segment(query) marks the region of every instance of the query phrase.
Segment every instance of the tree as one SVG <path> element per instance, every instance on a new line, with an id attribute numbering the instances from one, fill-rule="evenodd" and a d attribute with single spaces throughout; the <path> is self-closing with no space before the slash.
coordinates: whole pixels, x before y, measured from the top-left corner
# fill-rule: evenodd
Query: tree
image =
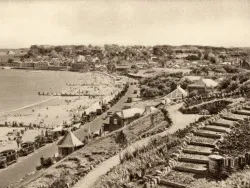
<path id="1" fill-rule="evenodd" d="M 199 60 L 202 59 L 202 55 L 201 51 L 198 51 L 197 56 Z"/>
<path id="2" fill-rule="evenodd" d="M 164 108 L 162 109 L 161 110 L 164 115 L 164 120 L 168 123 L 169 127 L 173 124 L 173 122 L 169 114 L 168 110 L 167 110 Z"/>
<path id="3" fill-rule="evenodd" d="M 12 65 L 11 64 L 15 61 L 12 59 L 8 59 L 8 64 Z"/>
<path id="4" fill-rule="evenodd" d="M 207 60 L 209 60 L 209 54 L 206 52 L 204 55 L 204 59 Z"/>
<path id="5" fill-rule="evenodd" d="M 141 93 L 143 97 L 146 97 L 151 98 L 157 96 L 158 96 L 159 92 L 156 88 L 143 88 L 145 89 L 141 90 Z"/>
<path id="6" fill-rule="evenodd" d="M 189 97 L 193 97 L 198 95 L 198 92 L 199 91 L 195 90 L 189 93 Z"/>
<path id="7" fill-rule="evenodd" d="M 227 77 L 221 81 L 218 86 L 218 89 L 221 90 L 227 89 L 228 85 L 229 86 L 231 82 L 231 77 Z"/>
<path id="8" fill-rule="evenodd" d="M 224 65 L 223 68 L 229 73 L 238 73 L 239 71 L 239 69 L 231 65 Z"/>
<path id="9" fill-rule="evenodd" d="M 179 83 L 182 89 L 183 88 L 185 91 L 187 89 L 188 85 L 189 85 L 193 82 L 186 78 Z"/>
<path id="10" fill-rule="evenodd" d="M 209 68 L 206 66 L 202 67 L 201 68 L 201 72 L 203 72 L 208 75 L 209 71 Z"/>
<path id="11" fill-rule="evenodd" d="M 64 49 L 60 46 L 57 46 L 53 49 L 57 52 L 62 52 L 63 50 Z"/>
<path id="12" fill-rule="evenodd" d="M 230 92 L 231 91 L 233 91 L 240 87 L 239 83 L 236 81 L 232 81 L 229 86 L 227 90 Z"/>

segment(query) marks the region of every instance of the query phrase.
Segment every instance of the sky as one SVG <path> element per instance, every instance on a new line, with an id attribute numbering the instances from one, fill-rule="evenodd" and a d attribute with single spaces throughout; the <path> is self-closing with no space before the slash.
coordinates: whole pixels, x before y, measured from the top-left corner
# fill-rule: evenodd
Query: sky
<path id="1" fill-rule="evenodd" d="M 250 0 L 154 0 L 120 0 L 116 1 L 112 0 L 86 0 L 84 1 L 70 0 L 57 1 L 53 0 L 7 0 L 2 0 L 0 3 L 0 48 L 14 48 L 29 47 L 34 44 L 39 45 L 86 45 L 90 44 L 97 45 L 109 44 L 130 45 L 155 45 L 159 44 L 176 45 L 203 45 L 233 47 L 250 47 Z"/>

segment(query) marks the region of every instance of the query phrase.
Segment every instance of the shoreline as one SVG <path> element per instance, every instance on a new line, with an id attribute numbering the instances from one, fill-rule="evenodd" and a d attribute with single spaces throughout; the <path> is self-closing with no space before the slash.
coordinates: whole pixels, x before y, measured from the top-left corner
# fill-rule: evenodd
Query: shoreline
<path id="1" fill-rule="evenodd" d="M 88 94 L 90 96 L 82 96 L 76 97 L 68 96 L 64 97 L 58 96 L 53 96 L 42 98 L 36 102 L 18 107 L 13 109 L 0 112 L 0 123 L 3 124 L 13 125 L 13 122 L 24 125 L 38 125 L 42 127 L 54 128 L 63 124 L 71 122 L 73 118 L 77 119 L 81 118 L 83 111 L 88 111 L 94 104 L 103 100 L 103 98 L 110 98 L 118 89 L 115 85 L 114 78 L 110 75 L 97 72 L 90 73 L 84 74 L 71 80 L 75 82 L 81 84 L 87 84 L 86 86 L 68 87 L 63 92 L 77 93 L 79 92 Z"/>
<path id="2" fill-rule="evenodd" d="M 48 102 L 57 98 L 59 97 L 57 96 L 52 98 L 51 98 L 38 102 L 23 106 L 24 107 L 19 107 L 19 108 L 7 111 L 1 112 L 0 111 L 0 116 L 6 114 L 6 113 L 10 113 L 19 111 L 32 107 L 34 107 L 41 104 Z"/>

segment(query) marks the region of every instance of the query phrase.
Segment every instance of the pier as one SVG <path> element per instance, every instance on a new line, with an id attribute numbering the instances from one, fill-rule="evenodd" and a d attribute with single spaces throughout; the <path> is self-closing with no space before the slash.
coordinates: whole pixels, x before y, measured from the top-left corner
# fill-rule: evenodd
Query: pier
<path id="1" fill-rule="evenodd" d="M 62 93 L 46 92 L 38 92 L 38 95 L 41 96 L 57 96 L 70 97 L 85 96 L 95 97 L 96 96 L 105 96 L 103 95 L 97 94 L 81 93 L 78 94 L 74 93 Z"/>

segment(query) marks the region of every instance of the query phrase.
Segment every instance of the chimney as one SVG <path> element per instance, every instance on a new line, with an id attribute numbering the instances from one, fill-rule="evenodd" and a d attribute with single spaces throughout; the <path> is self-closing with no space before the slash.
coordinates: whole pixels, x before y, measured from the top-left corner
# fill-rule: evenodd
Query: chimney
<path id="1" fill-rule="evenodd" d="M 124 113 L 122 109 L 121 111 L 121 116 L 123 120 L 124 118 Z"/>

